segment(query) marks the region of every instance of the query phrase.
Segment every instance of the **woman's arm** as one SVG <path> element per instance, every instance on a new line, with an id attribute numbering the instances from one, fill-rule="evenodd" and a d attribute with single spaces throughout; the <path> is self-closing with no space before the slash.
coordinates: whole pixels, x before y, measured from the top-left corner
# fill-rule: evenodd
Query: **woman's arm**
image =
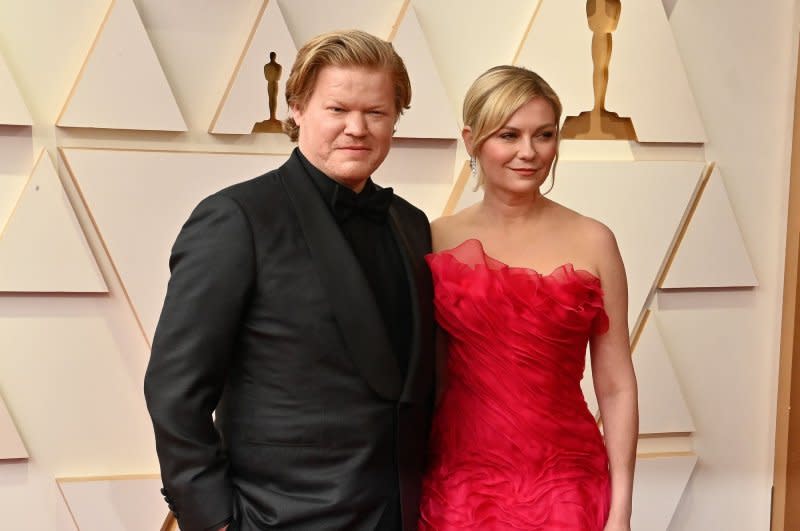
<path id="1" fill-rule="evenodd" d="M 630 530 L 633 478 L 638 437 L 638 400 L 637 385 L 632 363 L 628 325 L 627 281 L 624 267 L 615 238 L 609 229 L 601 225 L 596 238 L 596 254 L 598 258 L 598 269 L 604 293 L 604 306 L 609 318 L 609 328 L 606 333 L 593 336 L 590 341 L 592 371 L 595 391 L 600 409 L 606 446 L 610 464 L 612 497 L 610 516 L 605 530 Z"/>

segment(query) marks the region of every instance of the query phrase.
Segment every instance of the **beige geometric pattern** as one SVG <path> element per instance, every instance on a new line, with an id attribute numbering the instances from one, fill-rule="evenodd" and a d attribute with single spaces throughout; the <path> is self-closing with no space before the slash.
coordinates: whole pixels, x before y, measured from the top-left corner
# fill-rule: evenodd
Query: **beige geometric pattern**
<path id="1" fill-rule="evenodd" d="M 0 124 L 7 125 L 13 125 L 28 126 L 32 125 L 32 119 L 29 111 L 22 97 L 2 54 L 0 52 Z"/>
<path id="2" fill-rule="evenodd" d="M 397 125 L 396 137 L 456 139 L 459 135 L 458 123 L 452 113 L 452 105 L 448 98 L 421 27 L 414 7 L 409 5 L 392 41 L 397 51 L 403 58 L 410 76 L 415 82 L 412 107 L 404 113 Z"/>
<path id="3" fill-rule="evenodd" d="M 689 434 L 695 431 L 695 425 L 685 399 L 658 326 L 655 312 L 649 310 L 645 313 L 642 326 L 633 346 L 632 354 L 635 372 L 637 377 L 639 396 L 639 435 L 670 434 Z M 587 362 L 586 372 L 581 385 L 589 410 L 599 418 L 600 414 L 597 399 L 593 387 L 591 365 Z"/>
<path id="4" fill-rule="evenodd" d="M 42 152 L 9 220 L 0 236 L 0 292 L 69 292 L 102 293 L 107 292 L 107 287 L 58 176 L 47 154 Z"/>
<path id="5" fill-rule="evenodd" d="M 0 291 L 0 310 L 13 313 L 23 299 L 27 314 L 0 318 L 4 345 L 25 345 L 29 359 L 14 358 L 42 378 L 43 394 L 18 378 L 3 383 L 4 397 L 19 410 L 7 414 L 0 403 L 0 452 L 12 416 L 24 430 L 31 461 L 0 463 L 16 480 L 0 484 L 0 515 L 6 499 L 34 514 L 32 530 L 159 529 L 165 512 L 158 478 L 120 475 L 153 472 L 155 460 L 141 392 L 146 350 L 128 346 L 152 337 L 168 276 L 167 255 L 181 225 L 200 198 L 230 183 L 258 175 L 284 161 L 291 145 L 270 135 L 249 135 L 239 123 L 226 132 L 244 132 L 242 137 L 206 134 L 227 129 L 226 121 L 252 103 L 262 115 L 267 109 L 263 65 L 277 33 L 286 50 L 277 52 L 285 82 L 295 49 L 313 35 L 329 30 L 355 26 L 394 41 L 412 73 L 412 109 L 402 118 L 392 151 L 374 178 L 422 208 L 431 218 L 481 199 L 466 178 L 452 181 L 464 162 L 457 115 L 466 88 L 486 67 L 514 62 L 542 73 L 560 94 L 568 115 L 592 108 L 591 38 L 583 0 L 504 0 L 501 4 L 474 0 L 456 3 L 416 0 L 241 0 L 224 28 L 242 27 L 241 36 L 219 36 L 214 18 L 200 8 L 155 0 L 108 0 L 106 15 L 85 58 L 60 56 L 40 68 L 41 56 L 20 54 L 20 86 L 37 86 L 17 99 L 36 110 L 50 107 L 37 99 L 44 77 L 29 72 L 66 64 L 71 85 L 58 83 L 47 93 L 57 106 L 64 101 L 60 117 L 42 127 L 43 144 L 62 151 L 61 179 L 46 153 L 26 180 L 23 171 L 0 169 Z M 698 457 L 690 453 L 649 455 L 650 450 L 691 444 L 709 428 L 697 412 L 697 426 L 691 414 L 694 387 L 685 385 L 687 356 L 704 358 L 702 378 L 710 377 L 720 343 L 708 339 L 694 351 L 675 339 L 674 315 L 649 314 L 656 286 L 681 288 L 751 286 L 756 282 L 720 175 L 713 173 L 704 188 L 699 184 L 706 162 L 700 157 L 684 161 L 688 144 L 705 142 L 705 135 L 667 19 L 677 0 L 623 2 L 622 17 L 614 34 L 607 108 L 632 117 L 641 141 L 664 144 L 564 142 L 553 198 L 608 225 L 616 234 L 629 276 L 631 332 L 636 342 L 633 357 L 640 380 L 643 443 L 649 453 L 638 457 L 632 528 L 636 531 L 667 530 Z M 231 44 L 204 74 L 176 80 L 176 57 L 163 49 L 180 40 L 182 52 L 208 39 Z M 81 28 L 87 43 L 98 27 L 63 17 L 68 0 L 50 0 L 64 19 L 45 27 Z M 180 109 L 202 99 L 207 94 L 202 116 L 188 132 Z M 2 115 L 8 77 L 0 63 L 0 123 L 10 120 Z M 111 289 L 110 293 L 81 228 L 95 249 L 104 249 L 100 262 Z M 707 314 L 701 296 L 692 299 L 695 321 Z M 110 477 L 53 481 L 53 476 L 105 474 Z M 21 515 L 17 509 L 11 521 L 20 529 Z M 169 83 L 182 88 L 177 102 Z M 39 33 L 42 43 L 60 42 Z M 97 440 L 98 425 L 109 438 Z M 181 24 L 160 26 L 166 17 Z M 29 296 L 28 291 L 61 293 Z M 88 19 L 90 8 L 75 11 Z M 259 67 L 245 74 L 249 62 Z"/>
<path id="6" fill-rule="evenodd" d="M 754 287 L 758 284 L 733 211 L 725 187 L 719 168 L 715 166 L 703 188 L 701 195 L 665 277 L 660 287 L 664 289 L 677 288 L 705 288 Z"/>
<path id="7" fill-rule="evenodd" d="M 10 217 L 29 178 L 29 175 L 16 175 L 0 174 L 0 235 L 2 235 L 5 227 Z"/>
<path id="8" fill-rule="evenodd" d="M 217 110 L 216 114 L 209 128 L 210 133 L 250 134 L 254 124 L 269 117 L 268 109 L 267 86 L 263 67 L 270 59 L 270 52 L 276 52 L 276 61 L 282 65 L 282 72 L 279 80 L 276 115 L 279 119 L 288 115 L 288 109 L 285 98 L 285 86 L 291 65 L 297 51 L 276 0 L 264 0 L 244 50 Z"/>
<path id="9" fill-rule="evenodd" d="M 176 102 L 133 0 L 112 0 L 88 56 L 56 123 L 64 127 L 76 127 L 176 131 L 185 131 L 186 127 Z"/>
<path id="10" fill-rule="evenodd" d="M 137 316 L 148 343 L 152 340 L 169 278 L 167 264 L 170 250 L 179 231 L 194 207 L 201 199 L 224 187 L 276 167 L 285 160 L 285 156 L 205 153 L 65 149 L 62 153 L 71 174 L 84 199 Z"/>
<path id="11" fill-rule="evenodd" d="M 698 460 L 698 456 L 691 454 L 639 456 L 636 463 L 636 473 L 634 482 L 633 511 L 631 522 L 631 531 L 667 531 L 671 520 Z"/>
<path id="12" fill-rule="evenodd" d="M 705 134 L 663 7 L 660 0 L 641 0 L 623 3 L 618 27 L 612 34 L 612 53 L 609 68 L 606 108 L 632 118 L 639 142 L 705 142 Z M 592 78 L 591 32 L 587 25 L 585 1 L 559 2 L 550 0 L 542 2 L 531 29 L 514 63 L 532 69 L 548 80 L 560 97 L 564 106 L 563 116 L 574 116 L 593 107 L 594 102 Z"/>
<path id="13" fill-rule="evenodd" d="M 682 392 L 659 327 L 657 313 L 650 311 L 647 316 L 633 351 L 633 360 L 639 386 L 640 434 L 679 433 L 690 433 L 695 431 L 695 425 Z"/>
<path id="14" fill-rule="evenodd" d="M 639 142 L 651 142 L 702 143 L 706 141 L 706 134 L 661 0 L 638 0 L 634 2 L 623 2 L 618 28 L 613 34 L 613 48 L 608 81 L 607 108 L 632 118 Z"/>
<path id="15" fill-rule="evenodd" d="M 563 2 L 543 0 L 513 64 L 531 69 L 541 75 L 555 90 L 562 102 L 563 107 L 562 120 L 567 116 L 574 116 L 593 107 L 591 42 L 592 34 L 587 28 L 585 3 L 580 1 Z M 552 53 L 557 49 L 559 53 Z"/>
<path id="16" fill-rule="evenodd" d="M 0 461 L 9 460 L 27 459 L 29 455 L 13 421 L 2 397 L 0 395 Z"/>
<path id="17" fill-rule="evenodd" d="M 537 11 L 542 3 L 540 0 L 504 0 L 500 3 L 482 1 L 465 1 L 454 3 L 439 0 L 430 2 L 420 1 L 412 2 L 441 77 L 456 116 L 461 117 L 461 102 L 466 91 L 476 77 L 485 70 L 496 65 L 512 63 Z M 453 38 L 452 28 L 458 28 L 458 38 Z M 487 35 L 491 35 L 491 40 L 487 42 Z M 443 9 L 448 13 L 442 17 Z M 555 3 L 567 3 L 556 0 Z M 548 44 L 554 50 L 558 49 Z"/>
<path id="18" fill-rule="evenodd" d="M 159 530 L 163 518 L 161 514 L 165 503 L 159 492 L 161 485 L 159 476 L 127 476 L 100 478 L 57 478 L 58 486 L 78 531 L 110 531 Z"/>
<path id="19" fill-rule="evenodd" d="M 400 13 L 407 0 L 385 0 L 378 2 L 371 0 L 349 0 L 337 2 L 326 0 L 277 0 L 289 28 L 294 38 L 295 45 L 299 48 L 304 42 L 321 33 L 346 28 L 351 28 L 363 30 L 385 39 L 389 37 Z"/>

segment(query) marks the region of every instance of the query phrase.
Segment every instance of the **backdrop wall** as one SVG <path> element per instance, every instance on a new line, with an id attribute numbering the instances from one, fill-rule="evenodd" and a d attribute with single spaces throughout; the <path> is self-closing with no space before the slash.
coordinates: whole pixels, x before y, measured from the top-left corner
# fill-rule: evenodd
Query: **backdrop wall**
<path id="1" fill-rule="evenodd" d="M 424 209 L 431 219 L 480 199 L 463 170 L 466 155 L 459 137 L 461 99 L 470 82 L 494 64 L 515 63 L 540 71 L 562 96 L 568 116 L 593 108 L 591 42 L 582 0 L 504 0 L 500 2 L 428 0 L 251 0 L 171 2 L 152 0 L 0 0 L 0 516 L 5 527 L 34 530 L 157 530 L 167 510 L 159 494 L 158 466 L 141 388 L 152 333 L 166 285 L 168 249 L 193 205 L 210 192 L 277 166 L 293 147 L 281 134 L 249 134 L 254 123 L 267 117 L 266 86 L 261 69 L 273 50 L 286 78 L 295 50 L 308 38 L 327 29 L 356 26 L 393 41 L 410 68 L 414 90 L 412 109 L 401 120 L 393 151 L 375 177 Z M 606 107 L 632 119 L 639 140 L 564 140 L 554 198 L 607 223 L 617 234 L 631 281 L 631 324 L 643 415 L 633 524 L 636 531 L 767 530 L 773 462 L 775 407 L 787 198 L 798 25 L 796 0 L 750 3 L 715 0 L 625 1 L 613 43 Z M 590 385 L 585 386 L 588 402 L 595 407 Z"/>

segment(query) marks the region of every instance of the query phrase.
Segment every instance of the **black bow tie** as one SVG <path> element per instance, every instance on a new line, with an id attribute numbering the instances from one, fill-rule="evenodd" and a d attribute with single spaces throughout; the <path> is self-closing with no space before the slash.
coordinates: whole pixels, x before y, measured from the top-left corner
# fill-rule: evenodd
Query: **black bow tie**
<path id="1" fill-rule="evenodd" d="M 332 209 L 337 222 L 341 223 L 354 215 L 358 215 L 377 223 L 384 223 L 393 197 L 393 188 L 381 188 L 365 193 L 357 194 L 350 189 L 340 185 L 336 187 L 332 201 Z"/>

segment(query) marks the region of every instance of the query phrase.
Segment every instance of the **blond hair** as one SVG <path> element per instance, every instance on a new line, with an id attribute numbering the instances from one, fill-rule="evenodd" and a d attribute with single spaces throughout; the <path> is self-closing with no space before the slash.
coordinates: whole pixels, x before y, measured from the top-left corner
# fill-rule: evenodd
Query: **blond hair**
<path id="1" fill-rule="evenodd" d="M 295 106 L 302 108 L 306 105 L 314 89 L 317 77 L 322 68 L 327 66 L 348 67 L 360 67 L 387 71 L 391 76 L 394 85 L 396 118 L 410 107 L 411 91 L 409 76 L 403 61 L 393 48 L 392 44 L 360 30 L 347 30 L 324 33 L 310 40 L 299 50 L 286 83 L 286 100 L 290 109 Z M 297 141 L 299 134 L 299 125 L 290 117 L 282 123 L 284 131 L 292 141 Z"/>
<path id="2" fill-rule="evenodd" d="M 536 73 L 523 67 L 508 65 L 502 65 L 491 68 L 479 76 L 468 89 L 463 102 L 462 114 L 464 126 L 471 129 L 472 156 L 479 152 L 484 142 L 504 125 L 517 110 L 533 98 L 542 98 L 550 104 L 555 114 L 555 121 L 557 128 L 560 121 L 563 109 L 559 98 L 550 85 Z M 553 167 L 553 179 L 558 158 L 557 152 Z M 478 185 L 483 183 L 483 175 L 479 172 Z"/>

